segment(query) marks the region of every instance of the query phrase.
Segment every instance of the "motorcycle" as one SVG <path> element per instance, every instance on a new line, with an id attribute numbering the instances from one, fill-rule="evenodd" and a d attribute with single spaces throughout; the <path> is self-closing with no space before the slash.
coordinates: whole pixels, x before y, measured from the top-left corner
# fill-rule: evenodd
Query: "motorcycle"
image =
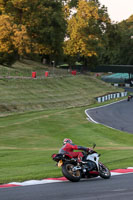
<path id="1" fill-rule="evenodd" d="M 129 95 L 127 99 L 127 101 L 130 101 L 133 97 L 133 95 Z"/>
<path id="2" fill-rule="evenodd" d="M 109 179 L 111 176 L 111 174 L 108 168 L 103 164 L 99 161 L 100 154 L 97 153 L 94 149 L 96 145 L 94 145 L 92 150 L 87 152 L 83 151 L 84 156 L 81 162 L 79 163 L 76 158 L 71 157 L 69 154 L 53 154 L 52 156 L 53 160 L 57 162 L 58 167 L 62 167 L 62 172 L 65 177 L 69 180 L 73 182 L 77 182 L 80 181 L 81 178 L 91 178 L 100 176 L 101 177 L 105 179 Z"/>

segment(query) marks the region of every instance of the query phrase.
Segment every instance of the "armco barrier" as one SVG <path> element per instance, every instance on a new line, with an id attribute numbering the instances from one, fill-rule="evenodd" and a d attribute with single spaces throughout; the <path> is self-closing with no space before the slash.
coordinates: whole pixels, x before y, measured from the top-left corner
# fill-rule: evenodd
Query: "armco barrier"
<path id="1" fill-rule="evenodd" d="M 128 83 L 112 83 L 113 86 L 118 87 L 130 87 L 132 85 Z"/>
<path id="2" fill-rule="evenodd" d="M 117 93 L 117 98 L 120 98 L 120 93 Z"/>
<path id="3" fill-rule="evenodd" d="M 107 94 L 103 96 L 97 97 L 96 99 L 99 103 L 113 99 L 122 97 L 127 96 L 127 92 L 116 92 L 118 93 L 113 93 Z"/>

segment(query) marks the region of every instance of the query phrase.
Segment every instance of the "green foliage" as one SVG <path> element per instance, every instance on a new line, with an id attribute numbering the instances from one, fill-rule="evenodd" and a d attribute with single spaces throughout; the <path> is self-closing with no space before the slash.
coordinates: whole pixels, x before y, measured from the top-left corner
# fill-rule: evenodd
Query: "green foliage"
<path id="1" fill-rule="evenodd" d="M 8 1 L 1 0 L 1 10 L 2 14 L 7 14 L 10 19 L 12 26 L 12 40 L 14 45 L 17 50 L 19 55 L 22 56 L 34 53 L 39 54 L 44 54 L 48 55 L 53 56 L 52 59 L 53 59 L 58 56 L 59 56 L 62 51 L 62 44 L 64 40 L 66 25 L 64 17 L 63 9 L 63 5 L 62 1 L 46 0 L 41 0 L 37 1 L 35 0 L 31 1 L 25 0 L 6 0 Z"/>
<path id="2" fill-rule="evenodd" d="M 65 24 L 64 16 L 62 8 L 62 4 L 59 2 L 49 0 L 44 0 L 42 1 L 38 1 L 34 6 L 34 8 L 31 4 L 28 15 L 29 15 L 29 20 L 27 23 L 28 32 L 34 40 L 36 40 L 38 43 L 46 45 L 51 47 L 52 50 L 55 55 L 58 54 L 61 49 L 62 43 L 64 41 L 65 29 L 66 28 Z M 32 12 L 32 16 L 31 14 Z"/>
<path id="3" fill-rule="evenodd" d="M 133 36 L 133 15 L 128 19 L 116 24 L 111 22 L 109 18 L 107 8 L 101 5 L 99 0 L 91 0 L 87 1 L 83 0 L 32 0 L 33 1 L 25 0 L 0 0 L 0 63 L 8 63 L 11 65 L 16 58 L 31 55 L 29 56 L 40 55 L 45 58 L 47 57 L 50 62 L 54 60 L 59 63 L 64 59 L 68 62 L 72 64 L 76 61 L 81 61 L 85 66 L 92 67 L 99 64 L 133 64 L 133 58 L 132 54 L 133 50 L 133 41 L 130 36 Z M 73 15 L 72 8 L 75 8 L 75 12 Z M 67 40 L 64 41 L 65 36 L 67 36 Z M 63 48 L 65 54 L 63 56 Z"/>
<path id="4" fill-rule="evenodd" d="M 79 1 L 80 0 L 71 0 L 68 4 L 70 8 L 77 7 L 77 5 Z"/>
<path id="5" fill-rule="evenodd" d="M 104 34 L 103 40 L 103 44 L 99 53 L 99 59 L 101 64 L 119 64 L 119 61 L 120 57 L 119 59 L 120 48 L 120 44 L 122 41 L 121 30 L 117 24 L 113 24 L 109 23 L 108 22 L 106 32 Z"/>
<path id="6" fill-rule="evenodd" d="M 16 61 L 18 57 L 17 52 L 15 54 L 15 51 L 11 53 L 5 52 L 0 52 L 0 64 L 3 64 L 7 66 L 11 66 L 14 62 L 15 64 L 15 60 Z"/>
<path id="7" fill-rule="evenodd" d="M 133 36 L 133 28 L 132 17 L 130 17 L 130 18 L 119 23 L 113 24 L 109 23 L 108 22 L 106 31 L 103 36 L 104 36 L 103 44 L 101 48 L 101 50 L 99 54 L 99 62 L 102 64 L 123 64 L 128 65 L 126 64 L 132 65 L 133 63 L 133 58 L 132 54 L 133 50 L 133 41 L 131 36 Z"/>
<path id="8" fill-rule="evenodd" d="M 121 29 L 121 34 L 122 40 L 120 44 L 120 59 L 122 64 L 126 64 L 133 65 L 133 54 L 132 56 L 133 48 L 133 38 L 132 40 L 133 32 L 133 26 L 132 17 L 128 19 L 127 20 L 120 23 L 119 26 Z"/>

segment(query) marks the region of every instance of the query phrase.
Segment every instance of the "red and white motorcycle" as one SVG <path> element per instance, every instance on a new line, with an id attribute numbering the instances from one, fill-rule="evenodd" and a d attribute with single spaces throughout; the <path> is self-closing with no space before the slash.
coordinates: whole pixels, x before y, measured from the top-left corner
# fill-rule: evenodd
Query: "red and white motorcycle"
<path id="1" fill-rule="evenodd" d="M 91 152 L 83 152 L 84 154 L 84 158 L 83 156 L 82 162 L 79 163 L 76 158 L 72 158 L 69 154 L 53 154 L 52 156 L 53 160 L 57 162 L 58 167 L 62 167 L 62 172 L 65 177 L 69 180 L 73 182 L 77 182 L 80 181 L 81 178 L 90 178 L 99 176 L 105 179 L 109 179 L 111 175 L 111 174 L 108 168 L 103 164 L 99 161 L 100 154 L 98 154 L 95 150 L 94 152 L 95 145 L 94 144 L 93 149 Z"/>

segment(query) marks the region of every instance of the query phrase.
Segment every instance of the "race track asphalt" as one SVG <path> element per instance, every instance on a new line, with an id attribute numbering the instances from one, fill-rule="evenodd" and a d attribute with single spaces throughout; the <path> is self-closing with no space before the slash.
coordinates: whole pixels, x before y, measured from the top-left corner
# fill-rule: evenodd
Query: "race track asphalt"
<path id="1" fill-rule="evenodd" d="M 124 200 L 129 199 L 127 200 L 132 200 L 133 198 L 133 174 L 125 174 L 127 175 L 115 176 L 114 176 L 107 180 L 100 178 L 89 179 L 84 181 L 73 183 L 69 181 L 68 182 L 56 183 L 47 184 L 32 186 L 19 187 L 11 188 L 0 188 L 0 200 L 118 200 L 116 199 Z"/>
<path id="2" fill-rule="evenodd" d="M 86 110 L 86 112 L 87 116 L 94 120 L 94 121 L 116 129 L 118 129 L 125 132 L 132 133 L 133 133 L 133 99 L 132 99 L 129 101 L 125 100 L 115 103 L 108 105 Z"/>

